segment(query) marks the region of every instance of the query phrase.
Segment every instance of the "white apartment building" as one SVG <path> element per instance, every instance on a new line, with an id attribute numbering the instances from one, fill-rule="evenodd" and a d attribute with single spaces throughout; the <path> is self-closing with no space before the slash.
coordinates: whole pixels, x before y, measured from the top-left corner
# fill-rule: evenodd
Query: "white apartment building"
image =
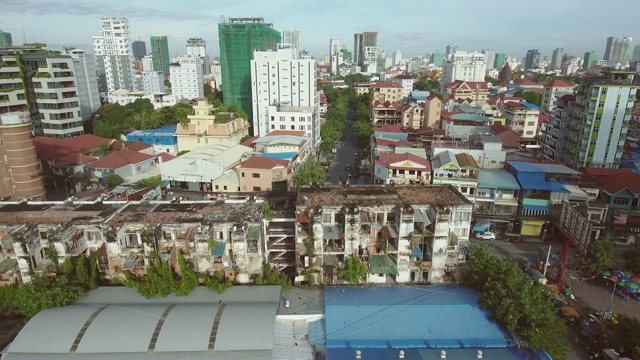
<path id="1" fill-rule="evenodd" d="M 163 93 L 165 92 L 164 80 L 164 76 L 163 72 L 159 71 L 143 71 L 140 75 L 136 75 L 137 89 L 142 92 L 146 94 L 150 94 Z"/>
<path id="2" fill-rule="evenodd" d="M 333 39 L 330 39 L 330 48 L 329 55 L 331 56 L 335 54 L 336 52 L 340 52 L 341 49 L 340 40 L 335 38 L 331 38 Z"/>
<path id="3" fill-rule="evenodd" d="M 457 80 L 476 82 L 484 82 L 487 66 L 485 62 L 485 55 L 479 52 L 475 52 L 457 51 L 448 58 L 443 64 L 442 85 L 444 88 L 447 84 Z"/>
<path id="4" fill-rule="evenodd" d="M 144 72 L 148 72 L 153 71 L 153 60 L 152 55 L 147 55 L 142 58 L 142 71 Z"/>
<path id="5" fill-rule="evenodd" d="M 310 58 L 300 58 L 295 49 L 289 44 L 279 44 L 276 51 L 256 51 L 251 62 L 251 72 L 253 119 L 254 135 L 264 136 L 273 129 L 280 129 L 280 115 L 276 116 L 273 109 L 269 110 L 270 106 L 278 106 L 282 109 L 289 107 L 298 108 L 300 114 L 292 115 L 297 119 L 295 123 L 296 131 L 301 125 L 305 125 L 305 132 L 311 126 L 311 137 L 314 141 L 314 147 L 319 141 L 319 119 L 318 115 L 319 103 L 316 88 L 316 61 Z M 286 123 L 288 130 L 295 124 Z M 304 123 L 299 122 L 301 117 L 307 119 Z M 318 129 L 317 134 L 313 135 L 314 129 Z"/>
<path id="6" fill-rule="evenodd" d="M 67 56 L 43 54 L 35 54 L 33 55 L 24 55 L 22 59 L 25 73 L 30 80 L 35 96 L 35 100 L 32 104 L 32 115 L 34 104 L 38 114 L 33 116 L 34 131 L 38 135 L 60 138 L 82 135 L 84 133 L 75 76 L 73 71 L 74 67 L 73 60 Z"/>
<path id="7" fill-rule="evenodd" d="M 562 65 L 562 67 L 561 74 L 565 76 L 572 75 L 581 69 L 580 62 L 577 60 L 568 60 L 570 61 L 565 61 Z"/>
<path id="8" fill-rule="evenodd" d="M 267 115 L 269 118 L 269 128 L 268 132 L 275 130 L 287 130 L 304 131 L 306 137 L 312 140 L 312 146 L 314 147 L 320 142 L 320 125 L 318 107 L 309 107 L 283 106 L 269 106 L 267 110 Z"/>
<path id="9" fill-rule="evenodd" d="M 487 70 L 488 69 L 494 69 L 495 67 L 495 61 L 496 53 L 494 50 L 486 49 L 485 49 L 481 51 L 485 56 L 485 61 Z"/>
<path id="10" fill-rule="evenodd" d="M 129 23 L 127 18 L 121 17 L 103 17 L 101 20 L 101 35 L 93 37 L 94 54 L 96 58 L 96 64 L 100 85 L 100 89 L 102 96 L 108 99 L 108 93 L 112 92 L 118 89 L 134 89 L 132 45 L 129 36 Z"/>
<path id="11" fill-rule="evenodd" d="M 201 38 L 188 38 L 186 46 L 186 52 L 187 56 L 194 57 L 200 57 L 203 68 L 203 74 L 207 75 L 211 73 L 210 59 L 206 52 L 206 42 Z"/>
<path id="12" fill-rule="evenodd" d="M 331 58 L 331 74 L 334 75 L 338 75 L 339 73 L 339 66 L 344 63 L 343 53 L 339 51 L 331 55 L 330 60 Z"/>
<path id="13" fill-rule="evenodd" d="M 71 56 L 73 63 L 73 68 L 76 80 L 76 84 L 82 120 L 86 122 L 101 105 L 99 88 L 96 79 L 96 64 L 94 54 L 88 54 L 79 49 L 64 49 L 63 54 Z"/>
<path id="14" fill-rule="evenodd" d="M 147 94 L 141 91 L 132 91 L 124 89 L 121 89 L 109 94 L 112 103 L 117 103 L 123 106 L 134 102 L 138 99 L 148 99 L 156 110 L 165 107 L 172 106 L 178 103 L 178 100 L 176 96 L 172 94 L 164 94 L 160 93 L 152 94 Z"/>
<path id="15" fill-rule="evenodd" d="M 201 58 L 197 57 L 184 56 L 179 58 L 171 64 L 171 85 L 172 93 L 179 99 L 193 100 L 204 96 L 203 77 L 201 62 Z"/>
<path id="16" fill-rule="evenodd" d="M 402 57 L 402 55 L 400 51 L 396 51 L 393 53 L 392 64 L 393 66 L 397 66 L 401 65 Z"/>

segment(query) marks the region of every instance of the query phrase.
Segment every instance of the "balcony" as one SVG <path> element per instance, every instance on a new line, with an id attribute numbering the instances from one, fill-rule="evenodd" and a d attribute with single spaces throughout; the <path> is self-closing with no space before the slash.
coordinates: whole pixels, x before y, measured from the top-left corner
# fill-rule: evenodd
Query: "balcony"
<path id="1" fill-rule="evenodd" d="M 526 206 L 531 206 L 548 207 L 549 205 L 549 200 L 545 199 L 531 198 L 526 198 L 526 196 L 523 200 L 523 205 Z"/>

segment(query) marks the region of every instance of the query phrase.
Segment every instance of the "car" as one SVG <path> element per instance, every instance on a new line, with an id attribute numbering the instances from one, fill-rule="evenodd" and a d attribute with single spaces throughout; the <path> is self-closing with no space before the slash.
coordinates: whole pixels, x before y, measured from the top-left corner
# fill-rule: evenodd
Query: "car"
<path id="1" fill-rule="evenodd" d="M 476 239 L 481 240 L 488 240 L 492 241 L 496 239 L 496 235 L 492 232 L 486 232 L 482 233 L 477 233 L 476 235 Z"/>

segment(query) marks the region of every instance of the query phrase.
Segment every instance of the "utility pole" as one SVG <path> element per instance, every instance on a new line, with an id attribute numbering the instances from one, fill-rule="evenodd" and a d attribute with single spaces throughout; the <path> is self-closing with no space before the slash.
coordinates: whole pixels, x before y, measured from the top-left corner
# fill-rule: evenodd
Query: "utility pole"
<path id="1" fill-rule="evenodd" d="M 549 244 L 549 248 L 546 255 L 546 259 L 545 263 L 543 267 L 543 276 L 546 276 L 547 269 L 549 265 L 549 261 L 550 255 L 552 248 L 551 244 L 550 246 Z M 544 252 L 544 248 L 541 247 L 541 248 Z"/>

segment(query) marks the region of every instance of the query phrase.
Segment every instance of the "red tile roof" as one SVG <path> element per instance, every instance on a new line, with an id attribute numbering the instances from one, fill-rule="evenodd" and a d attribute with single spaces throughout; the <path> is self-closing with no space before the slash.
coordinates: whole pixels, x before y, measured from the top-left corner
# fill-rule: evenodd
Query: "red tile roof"
<path id="1" fill-rule="evenodd" d="M 94 168 L 115 169 L 123 167 L 123 166 L 137 164 L 144 161 L 154 158 L 154 156 L 149 155 L 138 152 L 132 150 L 124 149 L 125 150 L 116 151 L 90 164 L 89 167 Z"/>
<path id="2" fill-rule="evenodd" d="M 170 161 L 176 158 L 176 156 L 174 156 L 165 152 L 160 152 L 162 153 L 156 154 L 157 159 L 156 160 L 157 163 Z"/>
<path id="3" fill-rule="evenodd" d="M 290 136 L 294 136 L 303 137 L 307 136 L 305 131 L 295 130 L 274 130 L 264 135 L 267 136 L 285 136 L 283 135 Z"/>
<path id="4" fill-rule="evenodd" d="M 630 173 L 622 173 L 615 176 L 610 176 L 602 177 L 600 182 L 602 183 L 604 190 L 611 194 L 614 194 L 622 190 L 627 189 L 633 193 L 636 194 L 640 193 L 640 174 Z"/>
<path id="5" fill-rule="evenodd" d="M 245 146 L 252 148 L 253 148 L 253 144 L 255 140 L 259 138 L 259 136 L 254 136 L 249 139 L 239 144 Z"/>
<path id="6" fill-rule="evenodd" d="M 548 116 L 544 114 L 539 114 L 538 119 L 538 121 L 540 124 L 545 123 L 548 121 Z"/>
<path id="7" fill-rule="evenodd" d="M 398 75 L 393 78 L 394 79 L 405 80 L 414 79 L 411 76 L 407 75 Z"/>
<path id="8" fill-rule="evenodd" d="M 607 176 L 632 173 L 631 169 L 623 168 L 618 169 L 604 168 L 597 168 L 584 167 L 577 170 L 582 173 L 587 175 L 598 176 Z"/>
<path id="9" fill-rule="evenodd" d="M 376 132 L 383 132 L 396 133 L 400 133 L 404 132 L 403 129 L 402 125 L 391 125 L 387 124 L 379 127 L 374 128 L 375 133 Z"/>
<path id="10" fill-rule="evenodd" d="M 508 130 L 510 130 L 509 129 L 500 123 L 494 123 L 494 124 L 490 126 L 490 130 L 496 135 Z"/>
<path id="11" fill-rule="evenodd" d="M 448 83 L 446 84 L 446 88 L 449 89 L 456 90 L 460 88 L 463 84 L 467 87 L 472 90 L 476 90 L 478 87 L 482 90 L 487 90 L 489 85 L 485 82 L 473 82 L 469 81 L 455 80 L 454 82 Z"/>
<path id="12" fill-rule="evenodd" d="M 392 108 L 398 111 L 402 111 L 404 109 L 403 108 L 402 104 L 395 102 L 391 102 L 387 101 L 383 102 L 376 100 L 372 106 L 376 109 L 388 109 Z"/>
<path id="13" fill-rule="evenodd" d="M 431 92 L 429 96 L 426 99 L 430 101 L 434 99 L 434 98 L 438 98 L 439 99 L 435 94 L 436 93 Z"/>
<path id="14" fill-rule="evenodd" d="M 272 169 L 276 167 L 281 166 L 287 167 L 290 161 L 285 160 L 262 156 L 252 156 L 240 165 L 240 168 L 247 169 Z"/>
<path id="15" fill-rule="evenodd" d="M 568 87 L 570 88 L 574 86 L 562 80 L 554 80 L 545 85 L 548 87 Z"/>
<path id="16" fill-rule="evenodd" d="M 141 151 L 152 147 L 152 145 L 146 144 L 142 142 L 136 141 L 137 142 L 123 141 L 114 141 L 111 145 L 111 149 L 116 150 L 121 150 L 126 149 L 134 151 Z"/>
<path id="17" fill-rule="evenodd" d="M 401 88 L 402 86 L 396 83 L 388 82 L 381 82 L 374 84 L 370 87 L 375 88 Z"/>
<path id="18" fill-rule="evenodd" d="M 431 166 L 429 161 L 416 155 L 409 153 L 398 154 L 392 153 L 381 153 L 378 160 L 375 162 L 387 168 L 399 169 L 404 170 L 415 170 L 420 168 L 413 167 L 391 166 L 391 164 L 405 161 L 409 161 L 423 166 L 423 171 L 431 171 Z"/>
<path id="19" fill-rule="evenodd" d="M 506 107 L 510 107 L 516 109 L 523 110 L 527 110 L 527 107 L 517 102 L 511 101 L 508 102 L 503 105 Z"/>
<path id="20" fill-rule="evenodd" d="M 97 157 L 89 156 L 79 153 L 73 153 L 75 154 L 70 154 L 59 159 L 57 159 L 61 162 L 65 162 L 69 164 L 73 164 L 75 165 L 82 164 L 86 164 L 99 159 Z"/>
<path id="21" fill-rule="evenodd" d="M 37 137 L 33 139 L 37 154 L 40 159 L 46 161 L 56 160 L 68 155 L 78 153 L 88 153 L 99 149 L 101 144 L 106 143 L 110 143 L 115 140 L 111 139 L 101 138 L 91 134 L 87 134 L 74 137 L 61 139 L 48 137 Z"/>
<path id="22" fill-rule="evenodd" d="M 636 110 L 638 111 L 635 111 L 631 114 L 635 116 L 640 116 L 640 110 Z"/>

